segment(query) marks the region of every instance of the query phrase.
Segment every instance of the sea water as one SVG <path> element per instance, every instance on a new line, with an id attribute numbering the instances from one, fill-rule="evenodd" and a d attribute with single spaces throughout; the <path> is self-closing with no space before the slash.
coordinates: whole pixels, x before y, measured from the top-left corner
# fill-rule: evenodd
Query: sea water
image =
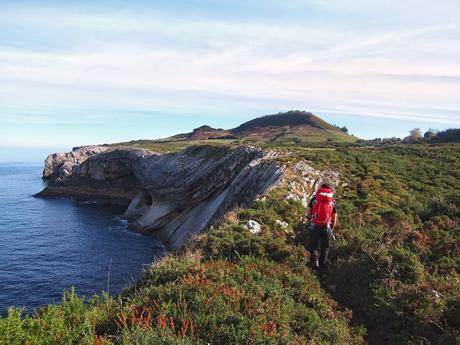
<path id="1" fill-rule="evenodd" d="M 24 307 L 30 312 L 37 307 L 60 301 L 63 291 L 74 286 L 78 295 L 91 296 L 108 290 L 111 295 L 115 294 L 139 277 L 144 267 L 163 255 L 164 249 L 160 242 L 152 238 L 129 232 L 125 223 L 120 217 L 124 211 L 123 207 L 86 203 L 80 203 L 66 199 L 43 199 L 32 196 L 44 187 L 41 177 L 43 166 L 38 164 L 12 163 L 0 163 L 0 313 L 4 314 L 9 306 Z"/>

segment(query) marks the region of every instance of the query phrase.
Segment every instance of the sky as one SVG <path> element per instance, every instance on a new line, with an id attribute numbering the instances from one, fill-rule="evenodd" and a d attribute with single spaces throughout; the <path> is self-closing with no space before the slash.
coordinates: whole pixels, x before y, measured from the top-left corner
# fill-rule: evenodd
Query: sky
<path id="1" fill-rule="evenodd" d="M 442 129 L 460 127 L 460 2 L 456 0 L 408 0 L 404 1 L 382 0 L 269 0 L 81 1 L 0 1 L 0 160 L 9 160 L 15 151 L 35 156 L 54 150 L 67 150 L 74 146 L 163 137 L 187 131 L 204 124 L 224 128 L 231 128 L 254 117 L 295 109 L 310 111 L 332 123 L 348 127 L 350 132 L 362 138 L 404 136 L 413 127 Z"/>

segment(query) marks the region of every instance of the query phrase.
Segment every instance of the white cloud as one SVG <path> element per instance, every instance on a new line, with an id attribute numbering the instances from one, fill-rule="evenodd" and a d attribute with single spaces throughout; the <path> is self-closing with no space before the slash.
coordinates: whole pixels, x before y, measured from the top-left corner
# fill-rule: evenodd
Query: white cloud
<path id="1" fill-rule="evenodd" d="M 190 18 L 152 11 L 144 13 L 125 12 L 69 11 L 65 9 L 8 8 L 0 12 L 0 28 L 7 28 L 0 36 L 0 104 L 4 112 L 0 116 L 0 123 L 55 121 L 57 114 L 95 110 L 107 113 L 116 109 L 127 111 L 146 111 L 166 109 L 170 111 L 218 113 L 230 108 L 251 113 L 259 109 L 302 106 L 306 108 L 380 117 L 415 119 L 433 119 L 440 123 L 458 124 L 460 112 L 460 82 L 460 47 L 457 36 L 460 32 L 460 25 L 439 20 L 429 25 L 413 24 L 406 27 L 390 27 L 366 31 L 354 29 L 344 30 L 330 26 L 319 27 L 299 22 L 277 22 L 263 23 L 258 17 L 253 21 L 227 21 L 204 18 Z M 363 2 L 317 1 L 313 5 L 338 11 L 342 5 L 355 12 Z M 14 39 L 6 36 L 8 32 L 16 32 Z M 298 2 L 296 6 L 301 9 L 304 3 Z"/>

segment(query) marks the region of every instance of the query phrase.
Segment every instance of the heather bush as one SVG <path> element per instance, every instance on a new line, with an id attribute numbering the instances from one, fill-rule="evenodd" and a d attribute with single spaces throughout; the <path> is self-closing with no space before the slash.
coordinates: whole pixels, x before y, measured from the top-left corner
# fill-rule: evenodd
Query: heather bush
<path id="1" fill-rule="evenodd" d="M 458 326 L 453 319 L 453 312 L 458 310 L 456 306 L 459 299 L 459 236 L 460 152 L 456 146 L 399 145 L 382 148 L 351 148 L 319 152 L 299 150 L 298 154 L 324 168 L 338 169 L 348 182 L 347 188 L 339 189 L 339 241 L 334 249 L 333 262 L 327 278 L 328 284 L 335 286 L 334 296 L 339 302 L 349 307 L 364 320 L 369 333 L 369 342 L 401 344 L 413 343 L 454 344 L 460 339 Z"/>

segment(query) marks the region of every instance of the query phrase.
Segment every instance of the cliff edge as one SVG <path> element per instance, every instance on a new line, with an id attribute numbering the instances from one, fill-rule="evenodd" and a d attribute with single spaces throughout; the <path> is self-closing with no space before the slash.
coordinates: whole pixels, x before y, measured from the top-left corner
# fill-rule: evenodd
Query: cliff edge
<path id="1" fill-rule="evenodd" d="M 69 197 L 79 200 L 90 200 L 127 205 L 126 216 L 132 229 L 145 234 L 153 235 L 163 240 L 170 249 L 177 250 L 193 235 L 214 224 L 230 209 L 236 205 L 247 205 L 256 197 L 278 181 L 284 170 L 284 166 L 275 160 L 278 153 L 253 147 L 243 146 L 231 148 L 227 147 L 201 146 L 189 148 L 181 152 L 160 155 L 146 150 L 120 147 L 91 146 L 76 148 L 70 153 L 49 155 L 46 160 L 43 177 L 48 183 L 46 187 L 38 196 L 47 197 Z"/>

